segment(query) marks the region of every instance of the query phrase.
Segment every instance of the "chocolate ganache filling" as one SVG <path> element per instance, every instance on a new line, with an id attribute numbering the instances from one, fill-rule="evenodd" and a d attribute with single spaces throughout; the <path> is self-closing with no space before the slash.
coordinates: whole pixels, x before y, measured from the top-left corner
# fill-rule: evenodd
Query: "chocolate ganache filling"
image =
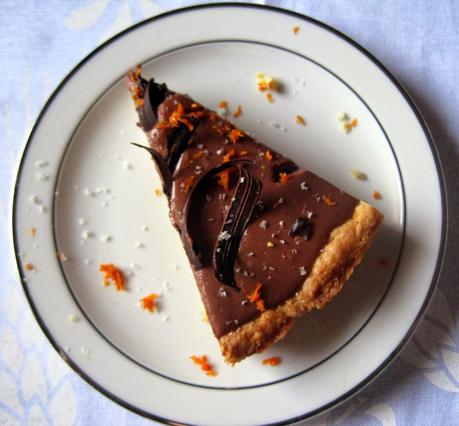
<path id="1" fill-rule="evenodd" d="M 130 74 L 128 84 L 136 103 L 140 124 L 147 136 L 150 146 L 149 151 L 162 178 L 164 192 L 169 200 L 171 221 L 178 230 L 190 261 L 203 302 L 216 338 L 224 335 L 260 315 L 259 305 L 249 302 L 249 296 L 261 282 L 261 295 L 266 309 L 275 307 L 289 299 L 302 287 L 322 249 L 327 243 L 333 230 L 351 218 L 358 201 L 309 171 L 300 168 L 289 159 L 259 143 L 214 112 L 207 110 L 187 96 L 172 92 L 164 85 L 159 85 L 152 80 L 147 82 L 134 72 Z"/>

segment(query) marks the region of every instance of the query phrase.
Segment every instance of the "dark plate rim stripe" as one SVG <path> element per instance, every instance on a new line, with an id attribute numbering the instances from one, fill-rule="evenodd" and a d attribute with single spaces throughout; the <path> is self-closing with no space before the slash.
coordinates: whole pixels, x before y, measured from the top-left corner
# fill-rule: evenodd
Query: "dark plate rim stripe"
<path id="1" fill-rule="evenodd" d="M 150 372 L 166 379 L 185 385 L 214 390 L 233 390 L 252 389 L 272 385 L 286 381 L 308 372 L 332 358 L 352 341 L 367 325 L 379 309 L 391 287 L 397 273 L 403 251 L 406 229 L 406 214 L 405 187 L 398 159 L 392 144 L 385 130 L 374 112 L 359 94 L 346 82 L 322 64 L 306 56 L 282 47 L 262 42 L 238 39 L 234 40 L 230 39 L 226 40 L 219 39 L 193 43 L 168 50 L 147 59 L 142 63 L 147 63 L 169 54 L 180 50 L 208 44 L 227 43 L 253 44 L 280 50 L 299 57 L 314 64 L 337 79 L 351 91 L 367 109 L 377 123 L 382 132 L 393 155 L 399 176 L 402 196 L 402 221 L 401 238 L 398 252 L 390 278 L 386 287 L 374 309 L 363 323 L 352 336 L 330 354 L 310 367 L 280 379 L 261 384 L 241 386 L 213 386 L 199 384 L 175 378 L 159 372 L 137 360 L 118 346 L 107 336 L 103 332 L 90 317 L 80 302 L 72 287 L 64 269 L 63 263 L 58 260 L 62 279 L 65 283 L 72 298 L 81 311 L 88 322 L 101 337 L 112 347 L 132 362 Z M 118 84 L 124 76 L 120 76 L 103 91 L 94 101 L 81 119 L 79 124 L 75 129 L 61 157 L 55 181 L 54 192 L 56 192 L 58 183 L 60 179 L 67 154 L 72 145 L 72 141 L 81 124 L 104 95 L 112 89 L 113 85 Z M 56 219 L 57 211 L 56 203 L 57 197 L 54 197 L 52 211 L 52 226 L 55 252 L 61 252 L 58 246 Z"/>

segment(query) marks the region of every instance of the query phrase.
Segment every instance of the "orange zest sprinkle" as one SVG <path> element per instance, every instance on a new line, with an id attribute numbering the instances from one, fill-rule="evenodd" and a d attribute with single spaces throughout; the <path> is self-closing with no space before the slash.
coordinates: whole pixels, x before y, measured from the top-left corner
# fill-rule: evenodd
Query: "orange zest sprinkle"
<path id="1" fill-rule="evenodd" d="M 177 106 L 177 109 L 173 112 L 169 118 L 169 122 L 172 128 L 173 127 L 179 127 L 180 123 L 181 123 L 187 126 L 190 131 L 192 131 L 194 127 L 190 121 L 187 118 L 183 117 L 184 113 L 185 113 L 183 105 L 179 102 Z"/>
<path id="2" fill-rule="evenodd" d="M 27 262 L 24 266 L 26 270 L 31 271 L 35 269 L 34 265 L 28 262 L 28 264 Z"/>
<path id="3" fill-rule="evenodd" d="M 378 265 L 386 269 L 390 269 L 391 263 L 389 260 L 382 258 L 378 260 Z"/>
<path id="4" fill-rule="evenodd" d="M 261 297 L 261 292 L 262 284 L 259 282 L 257 282 L 254 291 L 247 296 L 247 300 L 251 303 L 255 303 L 257 309 L 261 312 L 265 311 L 265 307 L 263 299 Z"/>
<path id="5" fill-rule="evenodd" d="M 195 176 L 192 175 L 185 179 L 181 186 L 184 192 L 189 192 L 195 180 Z"/>
<path id="6" fill-rule="evenodd" d="M 233 115 L 234 119 L 235 118 L 239 117 L 242 113 L 243 112 L 242 107 L 243 106 L 239 105 L 238 106 L 235 111 L 234 111 L 232 115 Z"/>
<path id="7" fill-rule="evenodd" d="M 100 264 L 99 271 L 104 273 L 103 282 L 103 286 L 109 286 L 112 282 L 116 287 L 116 291 L 125 291 L 125 283 L 124 276 L 121 270 L 113 264 Z"/>
<path id="8" fill-rule="evenodd" d="M 266 93 L 266 98 L 268 101 L 268 102 L 272 103 L 274 102 L 274 98 L 272 94 L 273 93 L 268 93 L 270 92 Z"/>
<path id="9" fill-rule="evenodd" d="M 335 206 L 336 204 L 336 202 L 331 198 L 327 196 L 326 196 L 322 198 L 324 199 L 323 200 L 327 206 Z"/>
<path id="10" fill-rule="evenodd" d="M 223 157 L 223 161 L 224 163 L 229 161 L 234 158 L 236 154 L 236 150 L 233 148 L 232 147 Z"/>
<path id="11" fill-rule="evenodd" d="M 382 196 L 380 192 L 375 190 L 374 192 L 373 190 L 372 197 L 376 200 L 381 200 L 382 198 Z"/>
<path id="12" fill-rule="evenodd" d="M 213 377 L 217 375 L 217 373 L 214 369 L 210 363 L 209 365 L 208 359 L 206 355 L 198 356 L 193 354 L 190 358 L 195 364 L 200 365 L 202 371 L 203 371 L 207 374 L 205 375 L 211 376 Z"/>
<path id="13" fill-rule="evenodd" d="M 141 66 L 137 64 L 136 68 L 128 73 L 128 79 L 132 84 L 132 99 L 134 100 L 135 106 L 136 108 L 140 108 L 144 104 L 143 93 L 141 88 L 138 82 L 141 76 Z"/>
<path id="14" fill-rule="evenodd" d="M 243 137 L 243 133 L 238 129 L 237 128 L 233 128 L 229 133 L 228 135 L 230 139 L 233 144 L 238 142 L 237 141 L 242 137 Z"/>
<path id="15" fill-rule="evenodd" d="M 264 365 L 277 366 L 281 364 L 281 358 L 277 356 L 272 356 L 274 357 L 267 358 L 262 361 L 263 366 Z"/>
<path id="16" fill-rule="evenodd" d="M 247 150 L 241 150 L 239 153 L 240 156 L 246 155 L 248 152 Z"/>
<path id="17" fill-rule="evenodd" d="M 218 108 L 228 108 L 228 101 L 224 100 L 220 101 L 218 104 Z"/>
<path id="18" fill-rule="evenodd" d="M 298 26 L 294 26 L 293 28 L 293 32 L 296 36 L 300 30 L 300 27 Z"/>
<path id="19" fill-rule="evenodd" d="M 229 181 L 230 173 L 229 175 L 230 170 L 228 169 L 226 169 L 224 170 L 218 174 L 218 182 L 221 187 L 226 191 L 229 189 Z"/>
<path id="20" fill-rule="evenodd" d="M 296 115 L 296 120 L 295 118 L 296 123 L 300 125 L 304 125 L 306 124 L 305 121 L 304 117 L 300 115 Z"/>
<path id="21" fill-rule="evenodd" d="M 199 150 L 197 151 L 193 154 L 193 158 L 196 159 L 198 159 L 202 157 L 205 153 L 205 151 L 203 150 Z"/>
<path id="22" fill-rule="evenodd" d="M 284 172 L 280 172 L 282 173 L 279 173 L 279 181 L 281 184 L 285 184 L 286 183 L 290 180 L 291 177 L 292 176 Z"/>
<path id="23" fill-rule="evenodd" d="M 273 159 L 272 153 L 268 150 L 265 153 L 265 158 L 270 161 Z"/>
<path id="24" fill-rule="evenodd" d="M 154 194 L 159 197 L 160 195 L 161 197 L 162 193 L 161 189 L 156 188 L 155 190 L 154 188 Z"/>
<path id="25" fill-rule="evenodd" d="M 358 122 L 357 118 L 354 118 L 350 121 L 349 125 L 352 129 L 353 128 L 357 127 L 358 123 Z"/>
<path id="26" fill-rule="evenodd" d="M 35 238 L 37 231 L 35 227 L 32 227 L 30 231 L 31 233 L 32 238 Z"/>
<path id="27" fill-rule="evenodd" d="M 143 298 L 139 301 L 143 309 L 148 311 L 151 312 L 155 311 L 157 308 L 156 304 L 156 300 L 159 296 L 158 294 L 152 293 L 151 294 Z"/>

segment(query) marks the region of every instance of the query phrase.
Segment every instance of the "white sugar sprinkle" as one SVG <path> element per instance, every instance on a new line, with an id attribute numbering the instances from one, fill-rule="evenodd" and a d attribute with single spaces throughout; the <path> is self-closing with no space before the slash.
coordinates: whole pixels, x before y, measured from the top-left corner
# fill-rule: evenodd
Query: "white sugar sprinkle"
<path id="1" fill-rule="evenodd" d="M 133 167 L 131 163 L 127 161 L 123 161 L 122 164 L 123 169 L 126 170 L 132 170 L 133 168 Z"/>
<path id="2" fill-rule="evenodd" d="M 33 204 L 39 205 L 41 204 L 41 200 L 35 195 L 30 195 L 28 199 L 29 202 Z"/>
<path id="3" fill-rule="evenodd" d="M 301 277 L 302 276 L 303 276 L 307 274 L 307 271 L 304 266 L 301 266 L 299 269 Z"/>
<path id="4" fill-rule="evenodd" d="M 90 259 L 85 258 L 83 262 L 84 262 L 85 265 L 89 265 L 93 263 L 92 262 Z"/>
<path id="5" fill-rule="evenodd" d="M 347 121 L 349 118 L 348 114 L 345 112 L 339 112 L 336 117 L 338 119 L 336 120 L 343 121 Z"/>
<path id="6" fill-rule="evenodd" d="M 48 166 L 48 162 L 43 160 L 38 160 L 35 162 L 35 166 L 39 168 L 43 168 L 47 166 Z"/>
<path id="7" fill-rule="evenodd" d="M 135 242 L 134 245 L 134 247 L 140 249 L 145 247 L 145 245 L 143 243 L 139 242 Z"/>
<path id="8" fill-rule="evenodd" d="M 143 225 L 142 228 L 143 231 L 148 231 L 149 229 L 150 228 L 146 225 Z"/>
<path id="9" fill-rule="evenodd" d="M 220 241 L 225 240 L 227 240 L 231 238 L 231 234 L 226 231 L 221 232 L 218 236 L 218 240 Z"/>
<path id="10" fill-rule="evenodd" d="M 163 315 L 161 318 L 162 321 L 164 322 L 168 322 L 170 318 L 169 315 Z"/>
<path id="11" fill-rule="evenodd" d="M 45 213 L 47 212 L 47 208 L 45 206 L 41 205 L 40 206 L 39 204 L 38 209 L 40 213 Z"/>
<path id="12" fill-rule="evenodd" d="M 81 227 L 82 226 L 88 223 L 88 221 L 84 218 L 78 218 L 78 223 Z"/>
<path id="13" fill-rule="evenodd" d="M 93 237 L 94 235 L 91 231 L 87 230 L 83 230 L 82 234 L 81 235 L 83 239 L 84 240 L 88 240 L 88 239 Z"/>
<path id="14" fill-rule="evenodd" d="M 77 322 L 81 319 L 75 314 L 74 313 L 70 314 L 67 318 L 68 321 L 71 322 Z"/>
<path id="15" fill-rule="evenodd" d="M 172 289 L 172 285 L 167 281 L 166 281 L 162 283 L 163 288 L 166 290 L 170 291 Z"/>
<path id="16" fill-rule="evenodd" d="M 108 235 L 101 235 L 100 240 L 102 242 L 111 242 L 112 240 L 112 236 Z"/>
<path id="17" fill-rule="evenodd" d="M 42 173 L 37 173 L 35 176 L 38 181 L 48 181 L 50 177 L 49 175 Z"/>

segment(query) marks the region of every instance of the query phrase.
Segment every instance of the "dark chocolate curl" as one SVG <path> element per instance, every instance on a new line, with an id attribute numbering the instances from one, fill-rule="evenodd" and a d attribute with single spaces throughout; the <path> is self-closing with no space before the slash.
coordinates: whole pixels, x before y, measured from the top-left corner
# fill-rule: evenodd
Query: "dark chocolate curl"
<path id="1" fill-rule="evenodd" d="M 299 217 L 292 226 L 289 232 L 289 235 L 294 237 L 299 236 L 303 236 L 305 240 L 309 240 L 311 237 L 313 232 L 313 228 L 314 226 L 312 221 L 308 218 L 303 218 Z"/>
<path id="2" fill-rule="evenodd" d="M 239 164 L 251 164 L 251 161 L 243 159 L 236 159 L 221 164 L 209 170 L 201 175 L 191 190 L 184 208 L 184 228 L 182 238 L 185 250 L 189 258 L 191 264 L 197 269 L 199 269 L 203 267 L 201 260 L 201 255 L 198 248 L 195 245 L 191 234 L 189 230 L 189 212 L 195 197 L 194 196 L 199 190 L 203 183 L 208 179 L 227 169 Z"/>
<path id="3" fill-rule="evenodd" d="M 170 129 L 167 135 L 168 147 L 169 147 L 168 166 L 171 173 L 174 173 L 175 169 L 180 158 L 184 151 L 187 149 L 189 140 L 190 140 L 192 133 L 185 124 L 180 124 L 180 127 L 175 127 Z"/>
<path id="4" fill-rule="evenodd" d="M 170 92 L 165 84 L 156 84 L 152 78 L 145 86 L 143 98 L 144 102 L 142 107 L 138 108 L 137 110 L 140 122 L 144 130 L 147 131 L 151 130 L 157 122 L 157 111 L 159 106 Z M 143 86 L 147 82 L 144 80 Z"/>
<path id="5" fill-rule="evenodd" d="M 220 233 L 218 237 L 213 256 L 214 270 L 216 278 L 222 283 L 239 290 L 236 284 L 234 274 L 234 266 L 242 237 L 245 230 L 251 218 L 261 190 L 261 183 L 250 174 L 243 165 L 238 165 L 239 176 L 237 186 Z"/>
<path id="6" fill-rule="evenodd" d="M 144 146 L 136 143 L 132 143 L 132 145 L 142 148 L 148 151 L 152 157 L 156 164 L 160 173 L 162 184 L 163 191 L 166 196 L 170 197 L 172 186 L 173 180 L 172 175 L 168 166 L 168 165 L 159 152 L 155 150 L 150 147 Z"/>

